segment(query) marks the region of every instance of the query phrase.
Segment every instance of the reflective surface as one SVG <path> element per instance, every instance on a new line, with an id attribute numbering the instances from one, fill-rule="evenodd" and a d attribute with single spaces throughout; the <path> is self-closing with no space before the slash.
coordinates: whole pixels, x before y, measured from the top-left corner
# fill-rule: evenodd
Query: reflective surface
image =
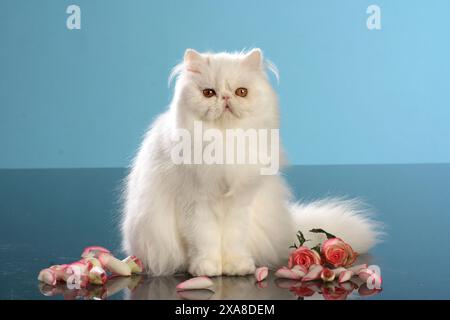
<path id="1" fill-rule="evenodd" d="M 354 299 L 450 299 L 450 273 L 446 272 L 450 260 L 450 193 L 449 189 L 450 165 L 369 165 L 347 166 L 293 166 L 284 172 L 297 197 L 307 201 L 326 196 L 339 196 L 362 197 L 377 211 L 377 219 L 385 223 L 387 235 L 385 241 L 372 250 L 370 256 L 361 256 L 362 260 L 380 266 L 383 279 L 383 290 L 370 296 L 364 286 L 354 289 L 351 294 L 329 288 L 292 288 L 292 283 L 280 281 L 271 276 L 261 285 L 255 284 L 253 277 L 224 277 L 214 278 L 214 293 L 205 291 L 176 294 L 175 285 L 185 279 L 186 275 L 158 278 L 145 277 L 119 278 L 110 280 L 105 288 L 95 288 L 79 291 L 68 291 L 63 285 L 53 289 L 38 283 L 36 278 L 39 270 L 50 265 L 65 263 L 79 259 L 80 251 L 87 245 L 101 245 L 111 249 L 120 257 L 120 234 L 118 229 L 121 181 L 126 173 L 125 169 L 60 169 L 38 170 L 0 170 L 0 299 L 69 299 L 73 298 L 144 299 L 297 299 L 303 295 L 308 299 L 332 297 Z"/>

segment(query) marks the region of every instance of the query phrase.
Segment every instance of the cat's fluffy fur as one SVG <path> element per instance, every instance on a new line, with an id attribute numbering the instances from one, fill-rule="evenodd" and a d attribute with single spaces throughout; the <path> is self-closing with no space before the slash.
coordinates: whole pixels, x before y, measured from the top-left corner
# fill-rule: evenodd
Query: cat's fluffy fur
<path id="1" fill-rule="evenodd" d="M 263 60 L 261 50 L 255 49 L 246 53 L 236 53 L 200 54 L 190 49 L 185 52 L 184 61 L 175 69 L 176 83 L 174 96 L 169 109 L 157 118 L 148 131 L 132 166 L 126 185 L 124 210 L 122 222 L 123 246 L 126 252 L 141 257 L 149 274 L 162 275 L 186 271 L 194 275 L 242 275 L 252 273 L 257 265 L 274 267 L 285 264 L 297 230 L 307 231 L 313 228 L 322 228 L 346 240 L 360 253 L 367 251 L 376 241 L 378 235 L 376 225 L 355 200 L 326 199 L 308 204 L 292 204 L 288 186 L 280 175 L 261 175 L 257 166 L 235 165 L 175 165 L 169 156 L 174 143 L 170 136 L 176 128 L 192 130 L 193 120 L 202 120 L 204 128 L 217 128 L 223 130 L 227 128 L 279 128 L 279 117 L 277 96 L 271 86 L 266 73 L 268 63 Z M 248 88 L 248 95 L 243 98 L 233 94 L 238 87 Z M 204 97 L 201 91 L 206 88 L 214 88 L 216 96 L 209 98 Z M 222 95 L 228 95 L 232 112 L 226 110 Z M 320 236 L 306 232 L 307 238 L 319 240 Z"/>

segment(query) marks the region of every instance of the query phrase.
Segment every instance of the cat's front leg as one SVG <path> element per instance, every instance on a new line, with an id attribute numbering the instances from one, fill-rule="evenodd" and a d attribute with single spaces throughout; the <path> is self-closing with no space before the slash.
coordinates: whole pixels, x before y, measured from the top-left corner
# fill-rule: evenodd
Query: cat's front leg
<path id="1" fill-rule="evenodd" d="M 189 263 L 188 269 L 189 273 L 195 276 L 216 276 L 222 274 L 221 239 L 221 235 L 218 222 L 217 217 L 211 209 L 206 203 L 198 202 L 192 212 L 186 219 L 186 226 L 185 233 L 188 241 Z"/>
<path id="2" fill-rule="evenodd" d="M 255 264 L 249 248 L 248 232 L 249 215 L 249 209 L 245 206 L 241 206 L 237 204 L 230 207 L 225 216 L 222 227 L 222 264 L 223 274 L 228 275 L 245 275 L 253 273 L 255 270 Z"/>

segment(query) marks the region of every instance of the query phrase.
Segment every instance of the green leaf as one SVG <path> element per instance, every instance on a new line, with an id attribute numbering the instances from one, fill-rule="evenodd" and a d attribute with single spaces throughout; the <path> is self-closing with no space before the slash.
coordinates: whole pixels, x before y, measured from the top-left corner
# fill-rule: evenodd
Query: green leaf
<path id="1" fill-rule="evenodd" d="M 293 245 L 289 246 L 289 248 L 293 248 L 297 249 L 298 248 L 296 244 L 294 243 Z"/>
<path id="2" fill-rule="evenodd" d="M 310 232 L 313 233 L 324 233 L 326 235 L 327 239 L 337 238 L 335 237 L 337 236 L 333 236 L 335 235 L 329 233 L 324 230 L 319 228 L 314 228 L 316 229 L 311 229 Z"/>
<path id="3" fill-rule="evenodd" d="M 321 254 L 320 245 L 321 244 L 319 244 L 314 247 L 310 249 L 315 251 L 320 255 Z"/>
<path id="4" fill-rule="evenodd" d="M 302 232 L 300 231 L 298 231 L 297 234 L 297 238 L 299 242 L 299 245 L 300 247 L 304 245 L 303 244 L 307 241 L 308 241 L 310 240 L 306 240 Z"/>

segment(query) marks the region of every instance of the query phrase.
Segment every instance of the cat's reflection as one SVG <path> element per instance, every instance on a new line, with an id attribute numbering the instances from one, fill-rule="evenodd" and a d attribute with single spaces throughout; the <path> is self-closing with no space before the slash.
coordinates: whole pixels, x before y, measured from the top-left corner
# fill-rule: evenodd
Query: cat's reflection
<path id="1" fill-rule="evenodd" d="M 288 291 L 278 287 L 273 281 L 266 280 L 261 283 L 256 283 L 254 275 L 235 277 L 215 277 L 211 278 L 214 284 L 211 290 L 194 290 L 177 292 L 175 286 L 189 277 L 186 275 L 176 275 L 168 277 L 145 278 L 134 290 L 125 290 L 124 299 L 135 299 L 139 300 L 156 299 L 189 299 L 187 300 L 226 299 L 297 299 Z"/>

